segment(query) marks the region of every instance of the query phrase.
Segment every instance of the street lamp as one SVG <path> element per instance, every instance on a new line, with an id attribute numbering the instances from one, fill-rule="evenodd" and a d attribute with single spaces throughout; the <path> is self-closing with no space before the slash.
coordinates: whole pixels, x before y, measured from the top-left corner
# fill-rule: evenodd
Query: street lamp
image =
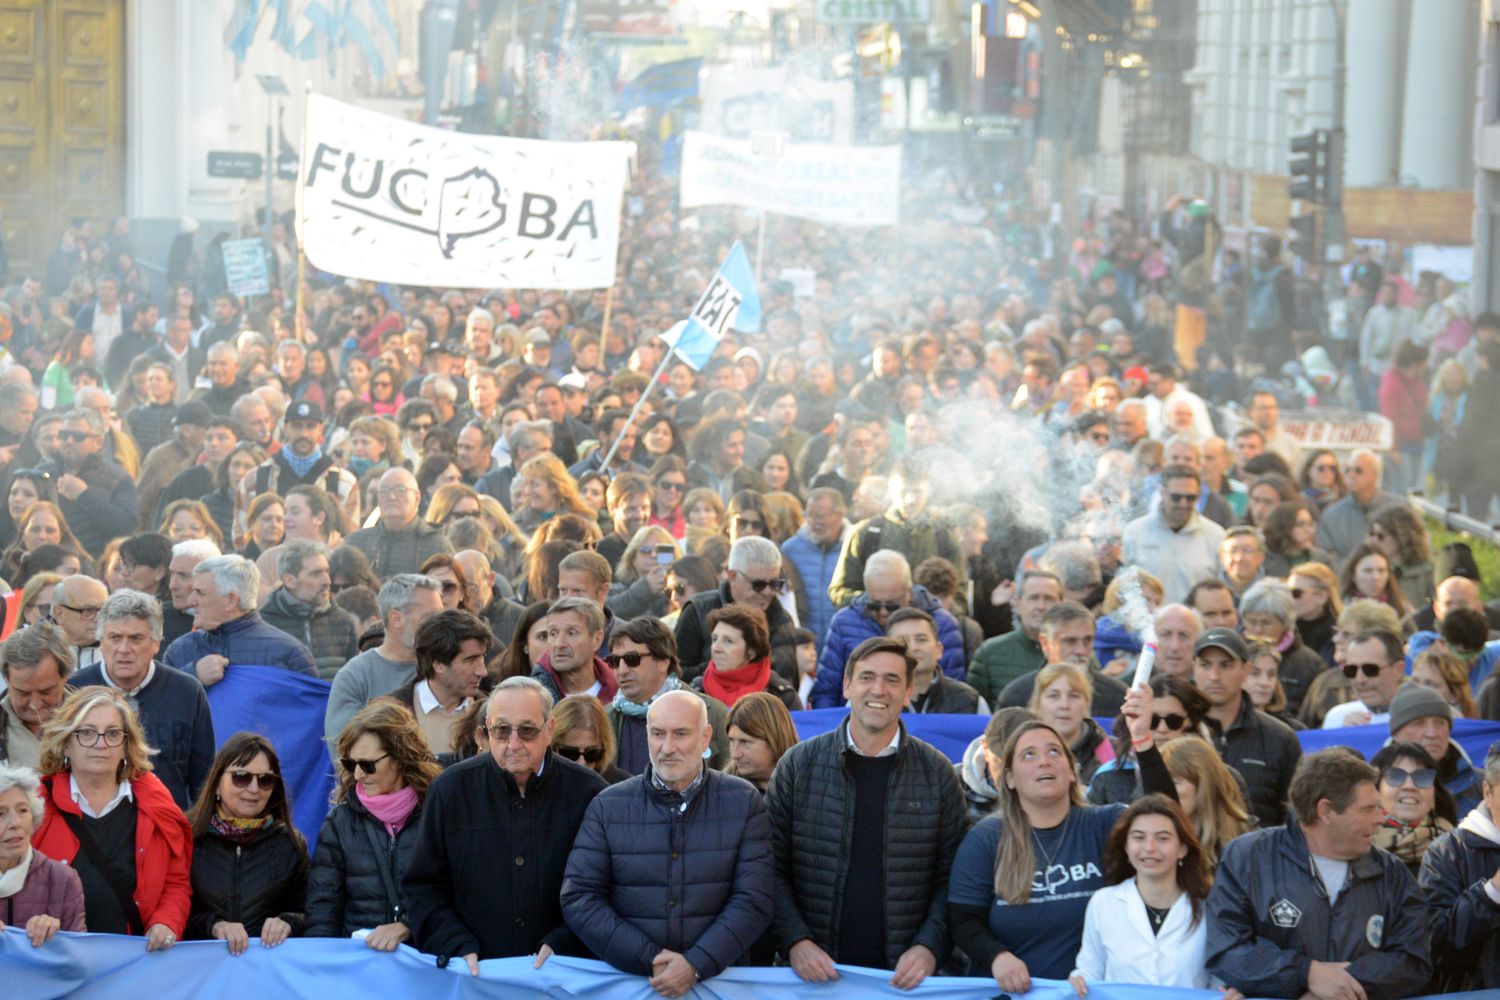
<path id="1" fill-rule="evenodd" d="M 257 74 L 256 78 L 267 98 L 266 142 L 264 166 L 266 206 L 264 236 L 269 241 L 274 216 L 273 201 L 273 177 L 276 162 L 273 141 L 274 125 L 276 117 L 274 113 L 274 102 L 276 98 L 289 96 L 289 89 L 281 77 L 274 74 Z"/>

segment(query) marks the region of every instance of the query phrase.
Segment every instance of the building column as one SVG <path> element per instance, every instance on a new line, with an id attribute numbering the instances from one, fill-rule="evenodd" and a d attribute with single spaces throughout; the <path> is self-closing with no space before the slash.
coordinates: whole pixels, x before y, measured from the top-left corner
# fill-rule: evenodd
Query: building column
<path id="1" fill-rule="evenodd" d="M 1346 187 L 1368 187 L 1389 184 L 1395 177 L 1397 165 L 1398 127 L 1401 111 L 1400 71 L 1402 62 L 1400 0 L 1349 0 L 1347 17 L 1346 152 Z"/>
<path id="2" fill-rule="evenodd" d="M 1467 134 L 1472 125 L 1473 79 L 1469 72 L 1470 31 L 1478 26 L 1469 24 L 1472 6 L 1469 0 L 1423 0 L 1419 15 L 1414 9 L 1409 25 L 1400 153 L 1400 180 L 1427 188 L 1463 188 L 1469 179 Z"/>

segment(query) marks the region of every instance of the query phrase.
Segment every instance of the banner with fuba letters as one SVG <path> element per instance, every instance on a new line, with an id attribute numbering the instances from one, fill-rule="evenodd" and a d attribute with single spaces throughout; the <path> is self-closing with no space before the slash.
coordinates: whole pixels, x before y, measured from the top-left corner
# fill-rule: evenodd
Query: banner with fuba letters
<path id="1" fill-rule="evenodd" d="M 738 206 L 825 223 L 854 226 L 886 226 L 899 224 L 900 214 L 901 146 L 864 147 L 790 143 L 778 144 L 773 152 L 760 151 L 752 141 L 727 138 L 689 130 L 684 139 L 680 188 L 681 207 L 690 208 L 713 205 Z"/>
<path id="2" fill-rule="evenodd" d="M 621 225 L 622 200 L 634 144 L 626 142 L 573 143 L 474 135 L 426 127 L 315 95 L 308 97 L 305 143 L 298 189 L 298 238 L 315 267 L 340 275 L 368 280 L 452 287 L 574 289 L 606 288 L 613 283 Z"/>

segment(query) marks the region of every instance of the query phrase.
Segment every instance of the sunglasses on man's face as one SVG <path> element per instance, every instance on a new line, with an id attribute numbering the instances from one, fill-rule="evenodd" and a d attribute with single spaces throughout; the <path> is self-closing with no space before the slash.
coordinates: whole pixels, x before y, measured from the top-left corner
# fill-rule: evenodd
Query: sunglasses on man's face
<path id="1" fill-rule="evenodd" d="M 783 578 L 764 580 L 757 580 L 745 578 L 745 582 L 755 593 L 762 593 L 768 588 L 778 594 L 784 592 L 787 586 L 787 580 Z"/>
<path id="2" fill-rule="evenodd" d="M 1361 664 L 1344 664 L 1343 671 L 1346 677 L 1352 680 L 1361 673 L 1367 678 L 1373 679 L 1379 676 L 1384 669 L 1382 665 L 1369 663 Z"/>
<path id="3" fill-rule="evenodd" d="M 633 669 L 639 666 L 642 661 L 648 654 L 637 651 L 631 651 L 626 653 L 612 654 L 604 658 L 606 663 L 613 669 L 618 669 L 621 664 Z"/>
<path id="4" fill-rule="evenodd" d="M 889 614 L 894 612 L 905 606 L 903 603 L 895 601 L 880 601 L 868 600 L 866 606 L 867 610 L 873 615 Z"/>

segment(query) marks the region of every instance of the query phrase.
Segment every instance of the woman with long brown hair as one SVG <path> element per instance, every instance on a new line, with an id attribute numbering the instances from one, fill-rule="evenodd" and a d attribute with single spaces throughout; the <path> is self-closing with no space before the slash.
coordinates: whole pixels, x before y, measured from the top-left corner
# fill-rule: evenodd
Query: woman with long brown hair
<path id="1" fill-rule="evenodd" d="M 411 936 L 399 887 L 415 843 L 416 821 L 429 787 L 440 769 L 416 720 L 408 709 L 393 700 L 380 699 L 366 706 L 345 725 L 337 740 L 338 782 L 331 801 L 335 803 L 320 831 L 310 874 L 305 936 L 346 938 L 361 928 L 373 929 L 364 942 L 375 951 L 392 951 Z"/>
<path id="2" fill-rule="evenodd" d="M 1112 828 L 1126 807 L 1123 803 L 1089 807 L 1078 782 L 1076 766 L 1066 741 L 1052 726 L 1038 720 L 1021 723 L 1007 741 L 1000 766 L 997 811 L 973 827 L 965 837 L 954 860 L 949 881 L 950 922 L 954 939 L 971 961 L 971 971 L 990 974 L 1004 992 L 1027 993 L 1033 978 L 1064 979 L 1073 967 L 1082 934 L 1088 898 L 1105 885 L 1098 865 Z M 1152 692 L 1143 686 L 1131 689 L 1123 706 L 1146 793 L 1176 794 L 1156 746 L 1150 727 L 1153 708 Z M 1044 886 L 1046 896 L 1032 897 Z"/>
<path id="3" fill-rule="evenodd" d="M 730 749 L 730 761 L 724 772 L 737 775 L 749 781 L 765 794 L 772 773 L 781 758 L 798 740 L 795 726 L 784 703 L 775 696 L 765 692 L 757 692 L 743 696 L 730 711 L 726 728 Z"/>
<path id="4" fill-rule="evenodd" d="M 240 732 L 231 737 L 220 749 L 187 817 L 195 838 L 191 875 L 193 897 L 186 938 L 225 940 L 231 955 L 243 954 L 253 937 L 269 948 L 302 934 L 309 868 L 306 841 L 294 827 L 279 758 L 270 742 L 258 733 Z"/>
<path id="5" fill-rule="evenodd" d="M 1232 840 L 1254 828 L 1253 815 L 1235 774 L 1223 760 L 1219 753 L 1206 739 L 1194 736 L 1174 741 L 1163 748 L 1162 757 L 1172 777 L 1182 811 L 1193 825 L 1199 843 L 1211 865 L 1216 864 L 1220 853 Z"/>

